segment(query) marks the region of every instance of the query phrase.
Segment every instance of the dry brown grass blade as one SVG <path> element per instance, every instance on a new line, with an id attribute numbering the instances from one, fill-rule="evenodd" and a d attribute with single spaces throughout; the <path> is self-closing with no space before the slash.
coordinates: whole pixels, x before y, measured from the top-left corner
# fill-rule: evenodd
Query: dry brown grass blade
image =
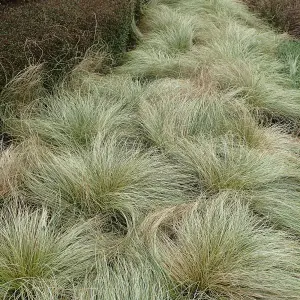
<path id="1" fill-rule="evenodd" d="M 199 203 L 204 200 L 204 195 L 198 199 L 189 203 L 185 203 L 164 208 L 153 212 L 147 215 L 141 224 L 138 231 L 140 236 L 145 243 L 149 246 L 155 251 L 156 247 L 156 240 L 159 235 L 161 230 L 165 233 L 172 237 L 172 228 L 173 224 L 178 222 L 186 215 L 195 211 L 199 207 Z"/>
<path id="2" fill-rule="evenodd" d="M 27 110 L 33 103 L 37 98 L 45 94 L 45 90 L 43 86 L 43 64 L 37 64 L 35 65 L 30 65 L 16 76 L 5 86 L 0 95 L 3 106 L 4 116 L 7 113 L 15 116 L 19 116 Z"/>
<path id="3" fill-rule="evenodd" d="M 0 148 L 0 197 L 13 197 L 17 198 L 22 192 L 20 188 L 21 184 L 26 172 L 31 168 L 37 164 L 43 155 L 47 155 L 47 150 L 41 143 L 37 138 L 33 137 L 16 146 L 11 146 L 2 152 Z"/>

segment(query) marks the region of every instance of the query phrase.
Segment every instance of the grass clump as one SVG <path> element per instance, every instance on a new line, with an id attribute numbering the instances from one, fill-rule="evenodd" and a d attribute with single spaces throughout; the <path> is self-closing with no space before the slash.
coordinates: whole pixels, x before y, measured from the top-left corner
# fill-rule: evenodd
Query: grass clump
<path id="1" fill-rule="evenodd" d="M 108 213 L 112 215 L 116 212 L 130 219 L 134 219 L 142 213 L 159 205 L 167 205 L 171 203 L 184 201 L 185 197 L 184 192 L 188 187 L 186 177 L 179 172 L 178 168 L 167 163 L 166 159 L 154 152 L 144 153 L 139 149 L 130 149 L 113 139 L 102 142 L 96 142 L 92 150 L 83 152 L 71 153 L 66 151 L 60 155 L 53 155 L 41 162 L 38 168 L 31 173 L 25 183 L 29 198 L 39 204 L 44 203 L 54 210 L 60 207 L 72 212 L 82 213 L 86 216 L 93 216 L 103 213 Z"/>
<path id="2" fill-rule="evenodd" d="M 150 46 L 154 49 L 161 50 L 172 55 L 184 53 L 191 49 L 196 41 L 200 39 L 198 32 L 199 25 L 194 17 L 181 14 L 181 13 L 172 9 L 165 5 L 159 5 L 147 9 L 147 17 L 140 27 L 144 28 L 148 31 L 144 38 L 144 47 Z"/>
<path id="3" fill-rule="evenodd" d="M 199 91 L 197 86 L 190 81 L 186 80 L 175 80 L 163 79 L 155 82 L 149 85 L 142 97 L 139 113 L 140 121 L 144 132 L 145 138 L 155 145 L 163 149 L 167 149 L 177 142 L 177 138 L 196 138 L 209 137 L 218 138 L 228 134 L 234 136 L 236 142 L 244 143 L 251 148 L 271 148 L 278 144 L 278 139 L 281 131 L 274 128 L 266 130 L 259 126 L 254 118 L 246 107 L 239 100 L 233 93 L 221 94 L 210 91 Z M 276 136 L 276 142 L 272 140 L 273 135 Z"/>
<path id="4" fill-rule="evenodd" d="M 146 11 L 147 19 L 151 19 L 144 25 L 149 30 L 145 36 L 142 36 L 143 43 L 136 49 L 127 54 L 127 63 L 119 67 L 118 73 L 129 73 L 135 77 L 148 78 L 180 77 L 182 73 L 187 73 L 195 69 L 195 65 L 190 61 L 188 53 L 193 47 L 194 41 L 197 37 L 197 24 L 192 17 L 183 15 L 171 9 L 164 5 L 160 5 Z"/>
<path id="5" fill-rule="evenodd" d="M 96 275 L 89 275 L 81 285 L 74 287 L 74 295 L 72 299 L 77 300 L 82 300 L 91 299 L 89 300 L 104 299 L 112 300 L 121 299 L 130 299 L 141 300 L 145 299 L 150 300 L 156 299 L 163 300 L 172 300 L 168 287 L 170 284 L 161 271 L 151 263 L 139 258 L 131 259 L 125 258 L 121 258 L 116 261 L 111 266 L 107 260 L 103 259 L 98 262 Z"/>
<path id="6" fill-rule="evenodd" d="M 264 227 L 237 198 L 230 199 L 227 194 L 222 194 L 214 199 L 203 200 L 195 207 L 178 215 L 177 220 L 169 227 L 164 227 L 166 216 L 162 210 L 160 219 L 153 229 L 151 219 L 144 222 L 150 222 L 150 227 L 145 227 L 148 232 L 153 231 L 154 237 L 153 242 L 154 254 L 171 277 L 178 286 L 178 293 L 182 295 L 188 295 L 188 299 L 282 299 L 299 299 L 299 290 L 297 272 L 299 261 L 298 244 L 290 240 L 288 236 L 283 233 Z"/>
<path id="7" fill-rule="evenodd" d="M 93 248 L 85 235 L 86 229 L 82 224 L 75 227 L 58 230 L 55 226 L 45 210 L 32 212 L 25 209 L 14 209 L 1 212 L 0 223 L 1 221 L 0 266 L 0 294 L 2 299 L 37 299 L 40 291 L 50 289 L 58 282 L 61 289 L 66 288 L 72 280 L 77 280 L 82 276 L 83 270 L 87 270 L 93 263 Z"/>
<path id="8" fill-rule="evenodd" d="M 135 130 L 134 121 L 134 117 L 131 111 L 125 108 L 123 103 L 112 103 L 107 99 L 98 95 L 61 92 L 59 94 L 45 99 L 45 105 L 38 110 L 35 114 L 28 114 L 20 118 L 9 118 L 5 120 L 6 127 L 6 131 L 16 138 L 22 139 L 27 138 L 32 135 L 36 135 L 42 140 L 50 145 L 56 146 L 75 147 L 80 147 L 87 148 L 91 146 L 97 137 L 104 139 L 115 134 L 124 138 L 132 136 Z"/>
<path id="9" fill-rule="evenodd" d="M 289 180 L 282 180 L 281 182 L 275 183 L 266 187 L 266 188 L 260 190 L 254 191 L 244 197 L 250 201 L 253 210 L 261 215 L 264 215 L 273 225 L 282 230 L 288 231 L 295 235 L 300 236 L 300 223 L 299 221 L 300 213 L 299 192 L 296 186 L 296 183 L 292 184 Z"/>
<path id="10" fill-rule="evenodd" d="M 190 181 L 194 183 L 194 187 L 198 194 L 204 192 L 210 194 L 216 194 L 225 190 L 239 192 L 244 202 L 249 204 L 254 211 L 268 219 L 272 224 L 278 228 L 284 228 L 289 230 L 295 234 L 299 234 L 299 200 L 298 190 L 299 174 L 297 170 L 297 165 L 291 160 L 292 154 L 283 149 L 276 149 L 272 152 L 264 151 L 260 149 L 251 149 L 244 145 L 239 143 L 228 136 L 222 139 L 213 139 L 209 140 L 205 139 L 187 139 L 177 140 L 177 145 L 169 150 L 169 155 L 178 164 L 182 166 L 182 171 L 190 176 Z"/>
<path id="11" fill-rule="evenodd" d="M 250 149 L 242 144 L 238 144 L 230 136 L 217 140 L 210 140 L 204 139 L 193 140 L 183 139 L 178 141 L 177 145 L 170 150 L 170 154 L 195 181 L 198 182 L 200 188 L 212 193 L 216 193 L 223 190 L 249 190 L 258 189 L 276 181 L 279 177 L 284 177 L 287 172 L 284 158 L 278 155 L 265 153 L 255 149 Z"/>
<path id="12" fill-rule="evenodd" d="M 80 95 L 83 97 L 87 97 L 96 101 L 99 101 L 96 99 L 102 99 L 102 101 L 112 106 L 116 105 L 120 105 L 127 111 L 133 113 L 137 111 L 139 104 L 140 97 L 143 92 L 143 86 L 141 82 L 137 80 L 135 80 L 130 76 L 121 76 L 114 74 L 103 76 L 98 75 L 100 74 L 90 73 L 82 74 L 77 78 L 75 77 L 75 82 L 71 80 L 68 84 L 67 82 L 66 90 L 69 91 L 75 95 L 78 94 L 78 83 L 76 80 L 79 80 L 80 90 Z"/>

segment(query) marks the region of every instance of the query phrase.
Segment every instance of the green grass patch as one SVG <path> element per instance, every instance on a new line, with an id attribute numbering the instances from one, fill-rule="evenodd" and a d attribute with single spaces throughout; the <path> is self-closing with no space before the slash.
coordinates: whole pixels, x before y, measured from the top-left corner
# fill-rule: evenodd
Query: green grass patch
<path id="1" fill-rule="evenodd" d="M 284 65 L 284 71 L 291 79 L 293 83 L 293 87 L 296 88 L 300 88 L 300 65 L 299 61 L 300 53 L 300 42 L 296 40 L 289 40 L 282 43 L 279 48 L 279 54 L 278 52 L 279 57 L 283 63 Z"/>

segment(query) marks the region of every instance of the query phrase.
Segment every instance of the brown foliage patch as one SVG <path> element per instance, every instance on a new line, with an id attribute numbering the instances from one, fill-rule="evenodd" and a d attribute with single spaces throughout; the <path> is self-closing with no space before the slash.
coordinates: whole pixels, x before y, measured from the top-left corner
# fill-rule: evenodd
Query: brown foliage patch
<path id="1" fill-rule="evenodd" d="M 253 11 L 258 13 L 262 17 L 264 18 L 276 27 L 278 27 L 280 30 L 288 32 L 294 36 L 300 38 L 300 0 L 244 0 Z"/>
<path id="2" fill-rule="evenodd" d="M 112 52 L 120 54 L 126 47 L 130 33 L 130 28 L 133 15 L 135 2 L 131 0 L 45 0 L 41 1 L 27 0 L 0 0 L 0 88 L 19 72 L 30 64 L 43 63 L 48 71 L 51 70 L 51 78 L 54 79 L 71 68 L 92 44 L 100 42 L 108 44 Z"/>

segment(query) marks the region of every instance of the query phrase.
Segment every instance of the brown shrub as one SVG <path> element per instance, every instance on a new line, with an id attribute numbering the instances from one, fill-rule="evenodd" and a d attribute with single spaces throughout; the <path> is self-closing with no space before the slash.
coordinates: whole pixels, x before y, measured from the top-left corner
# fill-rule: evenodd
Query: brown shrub
<path id="1" fill-rule="evenodd" d="M 124 51 L 128 42 L 136 1 L 130 0 L 44 0 L 37 1 L 30 0 L 0 0 L 0 89 L 15 75 L 29 65 L 43 62 L 46 70 L 50 71 L 50 86 L 59 76 L 75 65 L 93 43 L 106 43 L 114 54 Z"/>
<path id="2" fill-rule="evenodd" d="M 300 36 L 300 0 L 244 0 L 253 11 L 258 13 L 262 17 L 264 18 L 276 27 L 278 27 L 281 31 L 285 31 L 299 38 Z"/>

